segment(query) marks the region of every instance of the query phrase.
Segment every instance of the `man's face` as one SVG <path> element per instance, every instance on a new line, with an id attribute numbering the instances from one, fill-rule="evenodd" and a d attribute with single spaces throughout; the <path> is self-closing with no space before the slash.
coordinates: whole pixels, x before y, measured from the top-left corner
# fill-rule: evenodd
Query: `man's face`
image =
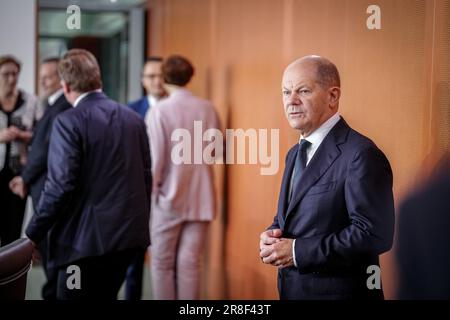
<path id="1" fill-rule="evenodd" d="M 335 104 L 333 103 L 330 89 L 324 89 L 316 80 L 316 66 L 310 62 L 301 62 L 288 66 L 284 73 L 282 83 L 283 101 L 285 113 L 291 127 L 300 131 L 303 136 L 306 137 L 332 116 L 336 112 Z"/>
<path id="2" fill-rule="evenodd" d="M 50 63 L 45 63 L 41 65 L 40 72 L 40 83 L 43 97 L 46 98 L 50 96 L 54 93 L 61 88 L 60 79 L 57 70 L 57 63 L 52 62 Z"/>
<path id="3" fill-rule="evenodd" d="M 152 61 L 146 63 L 144 67 L 142 78 L 142 84 L 148 94 L 152 95 L 156 97 L 161 97 L 165 94 L 163 77 L 162 74 L 162 62 Z"/>
<path id="4" fill-rule="evenodd" d="M 13 63 L 4 63 L 0 68 L 0 89 L 4 92 L 10 93 L 14 91 L 17 85 L 19 74 L 19 68 Z"/>

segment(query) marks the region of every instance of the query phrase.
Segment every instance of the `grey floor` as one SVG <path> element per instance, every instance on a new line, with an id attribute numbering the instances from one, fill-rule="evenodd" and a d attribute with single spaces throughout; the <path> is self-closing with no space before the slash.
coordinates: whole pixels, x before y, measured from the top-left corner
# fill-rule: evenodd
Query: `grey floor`
<path id="1" fill-rule="evenodd" d="M 26 300 L 41 300 L 41 289 L 45 281 L 45 275 L 42 266 L 38 265 L 32 267 L 28 273 L 27 286 L 26 296 Z M 144 270 L 143 290 L 142 299 L 145 300 L 151 300 L 151 286 L 149 266 L 145 265 Z M 118 296 L 119 301 L 124 299 L 124 286 L 122 286 Z"/>

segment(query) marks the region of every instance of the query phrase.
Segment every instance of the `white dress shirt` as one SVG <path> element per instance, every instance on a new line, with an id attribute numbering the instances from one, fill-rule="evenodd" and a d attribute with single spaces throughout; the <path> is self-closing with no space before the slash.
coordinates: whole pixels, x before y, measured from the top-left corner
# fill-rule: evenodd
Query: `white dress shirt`
<path id="1" fill-rule="evenodd" d="M 337 112 L 325 122 L 308 136 L 306 137 L 300 136 L 299 143 L 303 139 L 305 139 L 311 143 L 311 144 L 306 151 L 307 153 L 307 166 L 311 160 L 319 147 L 327 135 L 330 131 L 337 123 L 340 119 L 340 114 Z M 297 267 L 297 264 L 295 256 L 295 245 L 296 239 L 294 239 L 292 248 L 293 260 L 295 267 Z M 292 177 L 291 182 L 290 190 L 293 188 L 292 183 Z M 291 176 L 294 177 L 294 171 Z"/>
<path id="2" fill-rule="evenodd" d="M 47 108 L 52 106 L 56 101 L 63 93 L 63 89 L 61 88 L 52 94 L 48 97 L 43 97 L 43 98 L 38 105 L 36 112 L 36 119 L 39 120 L 41 119 L 46 111 Z"/>
<path id="3" fill-rule="evenodd" d="M 145 117 L 143 118 L 146 118 L 148 113 L 149 113 L 150 108 L 156 105 L 156 103 L 160 100 L 158 99 L 154 96 L 149 94 L 148 96 L 147 94 L 147 99 L 149 108 L 147 110 L 145 114 Z"/>
<path id="4" fill-rule="evenodd" d="M 340 120 L 340 116 L 338 112 L 337 112 L 325 122 L 317 129 L 315 131 L 305 138 L 301 135 L 299 142 L 303 139 L 305 139 L 311 143 L 307 150 L 307 166 L 318 148 L 329 132 L 336 124 Z"/>
<path id="5" fill-rule="evenodd" d="M 147 98 L 149 107 L 151 107 L 155 105 L 157 103 L 158 99 L 155 97 L 151 95 L 147 95 Z"/>
<path id="6" fill-rule="evenodd" d="M 98 89 L 94 90 L 82 93 L 75 101 L 73 105 L 73 107 L 75 107 L 80 103 L 82 99 L 86 97 L 88 95 L 94 92 L 102 92 L 102 89 Z"/>
<path id="7" fill-rule="evenodd" d="M 63 89 L 62 88 L 58 90 L 54 93 L 48 97 L 47 101 L 50 107 L 51 106 L 56 102 L 56 101 L 63 93 Z"/>

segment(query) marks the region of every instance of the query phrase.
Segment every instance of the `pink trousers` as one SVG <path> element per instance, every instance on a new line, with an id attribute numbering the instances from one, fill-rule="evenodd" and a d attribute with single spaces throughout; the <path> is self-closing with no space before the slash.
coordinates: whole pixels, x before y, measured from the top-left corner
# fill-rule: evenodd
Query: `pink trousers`
<path id="1" fill-rule="evenodd" d="M 161 209 L 156 203 L 152 208 L 151 229 L 151 275 L 154 300 L 195 300 L 200 299 L 200 273 L 202 262 L 202 257 L 205 246 L 206 234 L 210 221 L 185 221 L 176 214 L 166 210 Z"/>

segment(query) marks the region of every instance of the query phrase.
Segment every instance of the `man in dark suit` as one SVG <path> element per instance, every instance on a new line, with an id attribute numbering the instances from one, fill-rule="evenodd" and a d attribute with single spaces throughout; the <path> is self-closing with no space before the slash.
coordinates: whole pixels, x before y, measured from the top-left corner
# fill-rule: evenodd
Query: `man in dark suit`
<path id="1" fill-rule="evenodd" d="M 36 125 L 31 143 L 31 148 L 28 154 L 27 164 L 21 175 L 16 177 L 11 181 L 10 185 L 13 192 L 24 198 L 29 189 L 35 211 L 42 191 L 47 174 L 47 163 L 50 135 L 54 119 L 58 114 L 71 108 L 71 106 L 64 97 L 63 90 L 61 86 L 57 68 L 58 68 L 59 58 L 48 58 L 43 61 L 40 68 L 40 82 L 42 91 L 44 98 L 44 115 Z M 45 238 L 41 243 L 39 248 L 45 273 L 46 273 L 47 281 L 43 288 L 42 293 L 44 299 L 56 299 L 56 280 L 51 271 L 46 266 L 46 243 Z"/>
<path id="2" fill-rule="evenodd" d="M 326 59 L 318 56 L 307 56 L 292 63 L 285 70 L 282 83 L 284 108 L 289 124 L 301 134 L 300 142 L 290 149 L 287 155 L 277 212 L 273 223 L 260 237 L 260 256 L 263 262 L 278 267 L 278 288 L 281 299 L 322 299 L 383 298 L 382 289 L 367 285 L 370 276 L 367 272 L 369 265 L 378 268 L 379 262 L 378 256 L 391 248 L 394 228 L 394 210 L 392 188 L 392 173 L 388 160 L 372 141 L 350 128 L 338 112 L 340 93 L 340 78 L 336 66 Z"/>
<path id="3" fill-rule="evenodd" d="M 143 69 L 142 77 L 141 81 L 147 95 L 136 101 L 130 103 L 129 107 L 139 114 L 144 119 L 149 109 L 153 106 L 160 100 L 166 96 L 166 93 L 163 84 L 162 68 L 163 58 L 156 56 L 152 56 L 147 59 Z M 145 254 L 146 250 L 142 250 L 144 251 L 138 252 L 128 268 L 126 276 L 125 297 L 126 300 L 140 300 L 142 295 L 143 268 L 145 259 Z"/>
<path id="4" fill-rule="evenodd" d="M 60 113 L 71 108 L 71 106 L 64 97 L 63 90 L 61 86 L 57 68 L 58 68 L 59 58 L 48 58 L 42 62 L 40 70 L 40 82 L 42 91 L 44 98 L 44 114 L 36 125 L 31 143 L 31 145 L 27 160 L 27 164 L 21 175 L 14 178 L 11 182 L 11 186 L 18 195 L 25 196 L 27 191 L 29 191 L 33 201 L 33 206 L 36 209 L 40 195 L 43 189 L 47 171 L 47 164 L 48 150 L 51 130 L 54 118 Z"/>
<path id="5" fill-rule="evenodd" d="M 48 267 L 57 269 L 57 299 L 116 299 L 130 261 L 138 250 L 145 249 L 149 244 L 149 207 L 151 187 L 151 167 L 148 141 L 145 124 L 132 110 L 111 100 L 101 92 L 102 85 L 98 63 L 90 52 L 80 49 L 74 49 L 67 52 L 59 64 L 58 68 L 66 98 L 74 107 L 56 117 L 51 134 L 48 161 L 48 174 L 37 209 L 26 231 L 29 238 L 38 245 L 46 236 L 48 240 Z"/>

